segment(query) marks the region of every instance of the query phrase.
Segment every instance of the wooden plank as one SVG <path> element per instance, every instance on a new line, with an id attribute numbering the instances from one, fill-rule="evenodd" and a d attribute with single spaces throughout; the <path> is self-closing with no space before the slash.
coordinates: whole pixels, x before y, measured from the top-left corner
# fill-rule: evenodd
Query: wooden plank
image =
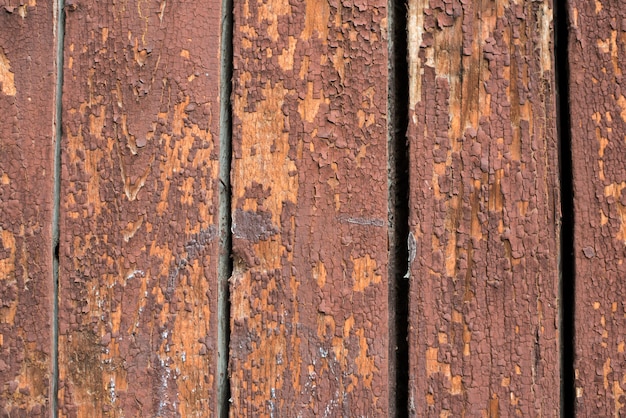
<path id="1" fill-rule="evenodd" d="M 55 67 L 55 39 L 53 2 L 12 2 L 0 0 L 0 114 L 2 118 L 0 125 L 0 416 L 47 416 L 51 405 L 53 280 L 52 237 L 54 158 L 54 111 L 56 78 Z"/>
<path id="2" fill-rule="evenodd" d="M 551 3 L 547 1 L 465 1 L 413 0 L 409 1 L 410 106 L 410 289 L 410 413 L 414 416 L 559 416 L 558 265 L 559 215 L 557 142 L 556 137 Z"/>
<path id="3" fill-rule="evenodd" d="M 388 411 L 387 209 L 386 106 L 387 88 L 386 1 L 378 0 L 365 2 L 313 0 L 302 2 L 244 0 L 234 5 L 233 168 L 233 237 L 234 271 L 231 281 L 231 366 L 232 416 L 289 416 L 308 415 L 385 416 Z"/>
<path id="4" fill-rule="evenodd" d="M 624 141 L 626 133 L 626 99 L 621 91 L 622 71 L 626 66 L 626 11 L 622 2 L 599 1 L 589 2 L 575 0 L 568 3 L 570 21 L 569 48 L 571 127 L 573 170 L 575 238 L 574 243 L 576 286 L 575 307 L 575 351 L 576 407 L 578 416 L 624 416 L 626 412 L 626 284 L 623 279 L 626 275 L 624 260 L 626 245 L 626 145 Z"/>
<path id="5" fill-rule="evenodd" d="M 163 2 L 69 2 L 66 8 L 63 163 L 60 268 L 60 390 L 59 394 L 60 416 L 79 417 L 110 416 L 207 416 L 216 412 L 218 207 L 220 1 Z"/>

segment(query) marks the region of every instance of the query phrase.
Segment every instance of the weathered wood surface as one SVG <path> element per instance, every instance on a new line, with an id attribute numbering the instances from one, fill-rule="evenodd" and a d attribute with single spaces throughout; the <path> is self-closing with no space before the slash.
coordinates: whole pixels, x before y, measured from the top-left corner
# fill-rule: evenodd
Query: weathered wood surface
<path id="1" fill-rule="evenodd" d="M 53 181 L 54 171 L 54 111 L 56 78 L 55 63 L 55 35 L 52 2 L 28 1 L 19 6 L 0 0 L 0 114 L 2 118 L 0 125 L 0 416 L 47 416 L 51 404 L 52 340 L 53 297 L 52 254 Z"/>
<path id="2" fill-rule="evenodd" d="M 626 67 L 626 10 L 622 2 L 600 0 L 593 2 L 569 1 L 570 40 L 569 44 L 571 131 L 573 170 L 575 229 L 574 247 L 576 280 L 575 343 L 576 407 L 578 416 L 611 416 L 618 417 L 626 415 L 626 281 L 626 265 L 624 261 L 626 252 L 626 99 L 620 87 L 623 80 L 622 72 Z"/>
<path id="3" fill-rule="evenodd" d="M 219 61 L 220 1 L 210 0 L 191 2 L 106 2 L 92 1 L 67 2 L 63 102 L 64 134 L 62 168 L 59 341 L 60 385 L 59 397 L 60 416 L 79 417 L 110 416 L 209 416 L 216 408 L 218 208 Z"/>
<path id="4" fill-rule="evenodd" d="M 559 210 L 557 141 L 556 136 L 551 3 L 547 1 L 409 1 L 410 104 L 409 138 L 410 146 L 410 394 L 410 414 L 416 416 L 559 416 L 559 355 L 557 325 Z"/>
<path id="5" fill-rule="evenodd" d="M 231 281 L 231 416 L 386 416 L 388 405 L 387 213 L 386 102 L 387 90 L 386 1 L 319 1 L 245 0 L 234 4 L 233 171 L 233 239 L 234 271 Z"/>

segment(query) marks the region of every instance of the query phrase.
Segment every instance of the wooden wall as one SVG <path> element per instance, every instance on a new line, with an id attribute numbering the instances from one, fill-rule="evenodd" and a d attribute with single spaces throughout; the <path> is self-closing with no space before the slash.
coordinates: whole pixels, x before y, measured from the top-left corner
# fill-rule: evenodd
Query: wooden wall
<path id="1" fill-rule="evenodd" d="M 581 416 L 620 416 L 626 413 L 626 290 L 626 171 L 625 167 L 626 101 L 620 89 L 626 50 L 626 18 L 620 1 L 522 1 L 408 0 L 405 4 L 373 0 L 278 0 L 111 2 L 76 0 L 58 2 L 0 0 L 0 283 L 0 415 L 84 417 L 161 416 L 556 416 L 574 412 Z"/>

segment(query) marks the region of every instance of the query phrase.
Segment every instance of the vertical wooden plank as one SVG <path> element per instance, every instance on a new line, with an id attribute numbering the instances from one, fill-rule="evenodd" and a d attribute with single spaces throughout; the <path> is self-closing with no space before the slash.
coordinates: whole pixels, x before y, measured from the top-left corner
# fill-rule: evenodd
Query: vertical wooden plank
<path id="1" fill-rule="evenodd" d="M 12 2 L 0 0 L 0 113 L 2 120 L 0 124 L 0 416 L 48 416 L 51 400 L 52 360 L 51 356 L 53 303 L 52 240 L 54 155 L 54 111 L 56 78 L 55 67 L 55 24 L 53 2 Z"/>
<path id="2" fill-rule="evenodd" d="M 218 206 L 219 102 L 219 57 L 220 1 L 162 2 L 117 2 L 83 1 L 67 3 L 65 55 L 64 108 L 60 281 L 60 415 L 72 417 L 117 416 L 208 416 L 216 411 Z"/>
<path id="3" fill-rule="evenodd" d="M 626 282 L 626 267 L 624 263 L 626 242 L 626 100 L 620 86 L 623 79 L 622 72 L 626 65 L 626 11 L 622 2 L 603 1 L 587 2 L 575 0 L 569 3 L 570 30 L 569 39 L 571 130 L 573 169 L 575 239 L 574 244 L 576 282 L 575 329 L 576 404 L 578 416 L 626 416 Z"/>
<path id="4" fill-rule="evenodd" d="M 388 407 L 387 216 L 386 100 L 387 90 L 386 1 L 309 0 L 305 2 L 243 0 L 234 4 L 233 172 L 233 237 L 234 271 L 231 281 L 232 316 L 231 359 L 232 416 L 282 416 L 315 415 L 386 416 Z"/>
<path id="5" fill-rule="evenodd" d="M 559 355 L 557 325 L 559 209 L 553 58 L 552 7 L 550 1 L 468 1 L 410 0 L 409 17 L 410 91 L 410 282 L 410 413 L 415 416 L 559 416 Z"/>

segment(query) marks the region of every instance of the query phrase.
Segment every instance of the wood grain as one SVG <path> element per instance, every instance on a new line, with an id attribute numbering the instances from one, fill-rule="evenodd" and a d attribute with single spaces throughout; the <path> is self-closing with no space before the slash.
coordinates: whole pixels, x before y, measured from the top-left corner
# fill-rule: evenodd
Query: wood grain
<path id="1" fill-rule="evenodd" d="M 626 67 L 626 11 L 620 2 L 603 1 L 585 2 L 576 0 L 568 3 L 570 28 L 569 41 L 571 130 L 573 173 L 575 229 L 574 248 L 576 281 L 575 340 L 576 410 L 578 416 L 607 416 L 619 417 L 626 415 L 626 362 L 625 348 L 626 334 L 626 266 L 624 262 L 626 246 L 626 131 L 626 100 L 621 90 L 622 72 Z"/>
<path id="2" fill-rule="evenodd" d="M 387 203 L 386 110 L 387 84 L 386 1 L 364 1 L 310 0 L 303 2 L 245 0 L 234 5 L 233 172 L 233 239 L 234 271 L 231 281 L 231 416 L 384 416 L 388 414 Z"/>
<path id="3" fill-rule="evenodd" d="M 410 413 L 414 416 L 559 416 L 558 264 L 560 215 L 553 62 L 552 10 L 550 1 L 409 1 L 410 108 L 409 135 L 410 147 L 410 375 Z"/>
<path id="4" fill-rule="evenodd" d="M 56 83 L 54 13 L 52 2 L 11 2 L 0 0 L 0 140 L 0 416 L 48 416 L 51 407 L 53 288 L 52 260 L 53 256 L 52 228 L 55 128 L 53 124 Z"/>
<path id="5" fill-rule="evenodd" d="M 112 416 L 208 416 L 216 411 L 218 211 L 219 91 L 220 1 L 172 2 L 103 2 L 93 1 L 68 2 L 66 6 L 65 79 L 63 94 L 64 120 L 60 270 L 60 390 L 59 394 L 60 416 L 77 417 Z"/>

